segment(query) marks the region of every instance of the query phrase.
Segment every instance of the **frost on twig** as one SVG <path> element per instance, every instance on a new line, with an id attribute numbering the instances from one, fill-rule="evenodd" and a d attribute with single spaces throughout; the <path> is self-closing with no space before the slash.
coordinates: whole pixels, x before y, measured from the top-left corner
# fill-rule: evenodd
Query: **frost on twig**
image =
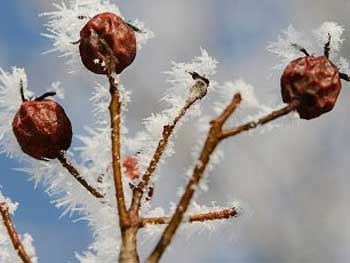
<path id="1" fill-rule="evenodd" d="M 59 160 L 63 167 L 65 167 L 70 174 L 75 178 L 76 178 L 79 183 L 89 192 L 94 196 L 97 198 L 102 198 L 105 196 L 102 194 L 87 182 L 82 176 L 76 169 L 67 159 L 63 152 L 61 152 L 57 159 Z"/>
<path id="2" fill-rule="evenodd" d="M 109 205 L 103 204 L 100 202 L 77 182 L 75 178 L 69 174 L 59 161 L 55 160 L 44 162 L 35 160 L 23 154 L 12 132 L 12 121 L 15 114 L 22 102 L 19 90 L 21 79 L 23 82 L 25 96 L 29 98 L 32 94 L 27 90 L 27 77 L 23 69 L 13 68 L 11 72 L 0 71 L 0 144 L 1 152 L 17 158 L 22 159 L 21 167 L 15 170 L 24 172 L 30 175 L 29 179 L 34 182 L 36 188 L 41 182 L 46 189 L 46 191 L 51 198 L 53 204 L 62 209 L 62 216 L 67 215 L 79 215 L 79 220 L 87 220 L 95 238 L 87 254 L 92 251 L 95 256 L 101 259 L 105 258 L 116 259 L 118 254 L 118 235 L 111 237 L 110 239 L 106 238 L 111 229 L 118 229 L 118 223 L 115 219 L 115 210 L 111 208 L 114 204 L 114 197 L 110 190 L 104 199 Z M 97 180 L 101 173 L 107 173 L 106 168 L 111 163 L 109 154 L 104 154 L 104 152 L 110 153 L 110 143 L 109 130 L 99 122 L 98 129 L 103 129 L 103 131 L 90 138 L 87 145 L 83 145 L 80 150 L 81 156 L 80 161 L 74 162 L 75 169 L 84 175 L 84 180 L 90 185 L 97 186 L 97 190 L 104 194 L 111 186 L 108 175 L 103 182 L 97 184 Z M 91 165 L 92 151 L 99 156 L 93 161 L 100 162 L 95 166 Z M 98 243 L 98 248 L 110 246 L 114 248 L 105 251 L 95 248 Z M 68 151 L 67 156 L 73 158 L 73 153 Z M 5 250 L 0 249 L 5 256 Z M 101 220 L 101 215 L 103 215 L 104 220 Z M 17 262 L 15 261 L 3 261 L 6 262 Z M 94 148 L 98 144 L 98 149 Z M 79 258 L 84 258 L 81 254 Z M 104 225 L 103 229 L 100 225 Z"/>
<path id="3" fill-rule="evenodd" d="M 33 238 L 27 233 L 20 235 L 17 232 L 13 221 L 12 220 L 12 216 L 17 208 L 19 204 L 13 202 L 9 199 L 4 197 L 0 191 L 0 213 L 1 217 L 0 232 L 0 262 L 5 263 L 13 263 L 17 262 L 32 263 L 36 263 L 37 259 L 35 251 L 33 244 Z"/>
<path id="4" fill-rule="evenodd" d="M 96 262 L 117 262 L 120 242 L 123 237 L 115 230 L 120 228 L 119 221 L 127 212 L 127 205 L 132 202 L 136 218 L 142 220 L 143 231 L 148 231 L 150 223 L 156 227 L 167 223 L 167 227 L 151 257 L 149 262 L 157 261 L 169 244 L 177 228 L 184 222 L 192 222 L 188 226 L 205 226 L 223 221 L 236 221 L 237 212 L 234 206 L 216 207 L 207 211 L 205 205 L 193 213 L 189 208 L 193 194 L 200 187 L 205 175 L 223 156 L 222 152 L 214 151 L 219 143 L 225 139 L 259 127 L 294 110 L 297 104 L 294 102 L 277 110 L 261 104 L 256 98 L 252 87 L 240 79 L 220 84 L 213 79 L 216 70 L 217 62 L 202 48 L 201 54 L 190 63 L 174 63 L 168 74 L 170 86 L 162 100 L 166 105 L 166 109 L 159 114 L 154 114 L 144 120 L 145 130 L 135 133 L 135 137 L 127 136 L 127 129 L 124 124 L 123 116 L 130 94 L 120 83 L 118 94 L 112 92 L 116 108 L 112 109 L 111 119 L 112 127 L 109 122 L 109 111 L 110 95 L 105 85 L 97 84 L 91 99 L 94 109 L 93 114 L 96 121 L 93 126 L 87 128 L 87 135 L 77 136 L 81 143 L 77 148 L 66 154 L 74 160 L 76 169 L 68 168 L 75 174 L 80 171 L 87 185 L 96 185 L 96 192 L 105 194 L 105 203 L 98 202 L 93 196 L 82 189 L 73 177 L 67 177 L 67 173 L 57 160 L 50 162 L 34 162 L 25 157 L 25 166 L 21 170 L 29 173 L 36 186 L 42 181 L 57 207 L 64 209 L 62 214 L 80 214 L 78 220 L 87 220 L 94 237 L 93 242 L 85 252 L 76 255 L 78 260 L 85 263 Z M 198 158 L 188 174 L 189 182 L 173 215 L 150 215 L 143 211 L 138 218 L 143 194 L 156 176 L 156 170 L 165 158 L 173 154 L 173 145 L 172 136 L 176 133 L 176 129 L 189 117 L 200 117 L 206 120 L 204 125 L 196 124 L 202 146 L 203 140 L 207 139 L 203 148 L 197 148 Z M 95 0 L 71 0 L 67 3 L 55 4 L 55 11 L 42 14 L 49 20 L 46 25 L 47 32 L 43 35 L 53 40 L 52 51 L 58 51 L 62 57 L 68 57 L 68 62 L 76 71 L 79 60 L 78 46 L 71 43 L 79 41 L 81 29 L 87 21 L 97 14 L 106 11 L 122 16 L 117 6 L 109 1 Z M 306 48 L 312 53 L 319 53 L 310 47 L 316 42 L 316 46 L 323 49 L 324 39 L 328 33 L 332 35 L 331 56 L 336 58 L 342 71 L 347 71 L 350 63 L 337 55 L 342 43 L 343 28 L 335 23 L 327 22 L 314 31 L 313 39 L 304 41 L 305 36 L 290 26 L 276 42 L 269 45 L 268 49 L 282 58 L 282 65 L 299 56 L 300 52 L 290 44 L 297 44 Z M 0 151 L 15 156 L 22 156 L 11 132 L 11 119 L 20 104 L 17 87 L 22 79 L 26 93 L 26 78 L 24 70 L 15 68 L 11 73 L 0 71 Z M 136 153 L 137 165 L 142 178 L 127 178 L 120 168 L 120 161 L 131 152 Z M 139 48 L 153 35 L 139 20 L 122 19 L 142 30 L 136 32 Z M 119 193 L 116 201 L 113 189 L 113 166 L 117 174 Z M 230 97 L 239 92 L 243 99 L 234 116 L 230 117 L 240 102 L 240 96 Z M 128 185 L 131 180 L 134 186 L 133 200 Z M 221 115 L 209 124 L 214 112 Z M 63 96 L 62 90 L 57 84 L 53 84 Z M 116 210 L 117 201 L 119 205 L 119 215 Z M 238 121 L 245 124 L 236 126 Z M 114 136 L 111 143 L 111 131 Z M 205 79 L 210 81 L 209 87 Z M 248 114 L 242 115 L 247 110 Z"/>
<path id="5" fill-rule="evenodd" d="M 190 215 L 182 222 L 184 223 L 203 222 L 219 220 L 227 219 L 238 216 L 238 212 L 236 208 L 227 208 L 221 210 L 213 211 L 206 213 L 202 213 Z M 142 218 L 141 223 L 142 227 L 146 227 L 148 225 L 157 225 L 168 224 L 170 221 L 170 217 L 151 217 L 147 218 Z"/>
<path id="6" fill-rule="evenodd" d="M 142 196 L 164 155 L 170 155 L 172 152 L 172 143 L 169 139 L 175 130 L 175 128 L 185 115 L 199 114 L 200 110 L 199 101 L 209 92 L 212 87 L 209 79 L 215 73 L 217 62 L 212 58 L 208 54 L 204 49 L 201 49 L 201 55 L 193 60 L 192 63 L 173 63 L 172 70 L 166 73 L 170 76 L 168 80 L 172 85 L 163 99 L 169 106 L 163 113 L 153 116 L 146 121 L 146 127 L 147 133 L 140 134 L 138 141 L 141 143 L 138 145 L 140 153 L 138 156 L 138 161 L 140 172 L 144 171 L 142 179 L 134 189 L 133 198 L 131 208 L 135 214 L 141 205 Z"/>
<path id="7" fill-rule="evenodd" d="M 279 110 L 274 111 L 256 121 L 252 121 L 232 129 L 225 130 L 223 126 L 231 116 L 241 102 L 242 98 L 239 92 L 233 96 L 232 100 L 216 119 L 212 120 L 210 123 L 210 129 L 196 165 L 193 170 L 193 173 L 179 202 L 177 205 L 175 212 L 171 218 L 158 243 L 147 260 L 148 263 L 158 262 L 160 258 L 171 241 L 176 231 L 182 222 L 184 215 L 188 208 L 199 183 L 208 164 L 211 156 L 219 143 L 226 138 L 234 136 L 242 132 L 250 130 L 274 120 L 287 114 L 295 110 L 300 103 L 297 101 L 293 102 Z"/>

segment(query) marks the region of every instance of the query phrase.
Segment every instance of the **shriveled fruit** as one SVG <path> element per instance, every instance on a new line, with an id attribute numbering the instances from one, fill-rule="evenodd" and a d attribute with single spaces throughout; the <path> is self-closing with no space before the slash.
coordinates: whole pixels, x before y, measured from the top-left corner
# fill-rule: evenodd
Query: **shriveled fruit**
<path id="1" fill-rule="evenodd" d="M 15 116 L 12 125 L 15 136 L 22 150 L 27 154 L 36 159 L 55 159 L 64 151 L 70 147 L 72 138 L 72 128 L 71 123 L 64 110 L 57 102 L 49 99 L 45 99 L 41 100 L 36 100 L 24 101 Z"/>
<path id="2" fill-rule="evenodd" d="M 312 56 L 305 56 L 292 61 L 288 64 L 283 73 L 281 79 L 281 86 L 282 98 L 285 103 L 289 103 L 297 99 L 300 103 L 297 109 L 297 111 L 302 119 L 313 119 L 333 109 L 340 91 L 341 89 L 341 83 L 338 68 L 325 56 L 314 57 Z"/>
<path id="3" fill-rule="evenodd" d="M 105 12 L 97 15 L 88 21 L 81 31 L 80 34 L 80 42 L 79 47 L 81 59 L 86 68 L 95 73 L 100 74 L 107 74 L 109 70 L 118 74 L 120 73 L 133 62 L 136 56 L 136 38 L 134 30 L 118 16 L 112 13 Z"/>

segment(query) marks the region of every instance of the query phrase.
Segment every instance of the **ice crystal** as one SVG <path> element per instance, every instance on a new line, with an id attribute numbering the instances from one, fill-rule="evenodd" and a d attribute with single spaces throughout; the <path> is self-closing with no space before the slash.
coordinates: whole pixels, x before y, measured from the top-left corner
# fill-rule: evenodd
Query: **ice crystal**
<path id="1" fill-rule="evenodd" d="M 344 40 L 343 38 L 342 40 L 342 35 L 344 31 L 344 27 L 334 22 L 324 22 L 319 28 L 315 29 L 313 33 L 314 33 L 316 40 L 319 45 L 320 48 L 323 48 L 325 43 L 328 41 L 328 33 L 331 37 L 330 47 L 331 51 L 339 51 Z"/>
<path id="2" fill-rule="evenodd" d="M 292 60 L 304 55 L 294 46 L 295 44 L 306 49 L 311 54 L 317 56 L 323 55 L 324 44 L 327 43 L 329 35 L 331 36 L 330 47 L 330 58 L 336 65 L 341 64 L 343 65 L 347 63 L 345 58 L 339 57 L 339 51 L 344 40 L 342 37 L 344 31 L 344 27 L 334 22 L 324 22 L 320 26 L 309 33 L 302 33 L 298 31 L 291 25 L 281 33 L 276 42 L 273 42 L 268 45 L 267 50 L 277 55 L 281 61 L 275 68 L 282 69 Z"/>
<path id="3" fill-rule="evenodd" d="M 4 153 L 10 157 L 22 157 L 23 155 L 14 135 L 12 131 L 12 122 L 14 117 L 22 102 L 21 100 L 20 89 L 21 81 L 23 85 L 25 97 L 29 97 L 33 94 L 27 89 L 27 77 L 24 69 L 20 68 L 13 67 L 11 72 L 6 72 L 0 68 L 0 153 Z"/>
<path id="4" fill-rule="evenodd" d="M 0 263 L 18 263 L 22 262 L 14 248 L 4 224 L 0 223 Z M 25 233 L 22 235 L 19 233 L 21 241 L 29 256 L 30 256 L 33 263 L 37 263 L 38 262 L 35 249 L 33 245 L 33 239 L 31 235 L 27 233 Z M 12 217 L 13 216 L 18 207 L 18 203 L 11 201 L 11 199 L 4 197 L 0 190 L 0 204 L 5 202 L 9 208 L 9 211 Z M 0 218 L 1 223 L 3 218 Z"/>
<path id="5" fill-rule="evenodd" d="M 64 99 L 65 94 L 64 93 L 64 89 L 59 81 L 56 81 L 51 84 L 52 91 L 56 92 L 56 96 L 61 99 Z"/>
<path id="6" fill-rule="evenodd" d="M 145 119 L 143 123 L 146 130 L 137 133 L 131 143 L 130 139 L 128 144 L 130 152 L 137 152 L 138 166 L 141 174 L 145 171 L 151 159 L 161 137 L 164 125 L 171 125 L 174 119 L 186 104 L 191 96 L 190 91 L 195 82 L 192 78 L 189 72 L 195 72 L 210 79 L 216 72 L 216 69 L 218 62 L 210 56 L 206 50 L 201 49 L 201 54 L 189 63 L 178 63 L 172 62 L 172 70 L 164 72 L 168 75 L 167 81 L 170 85 L 161 101 L 166 107 L 160 114 L 151 114 L 151 116 Z M 197 101 L 195 105 L 189 110 L 184 119 L 200 115 L 201 111 L 200 106 L 201 101 Z M 174 152 L 173 147 L 174 143 L 170 139 L 164 157 L 170 157 Z M 215 87 L 215 82 L 209 84 L 209 94 Z M 182 121 L 176 126 L 181 126 L 183 119 Z"/>
<path id="7" fill-rule="evenodd" d="M 184 217 L 183 222 L 178 232 L 179 235 L 187 239 L 194 238 L 198 238 L 198 235 L 203 235 L 210 236 L 214 234 L 218 236 L 222 235 L 225 230 L 225 234 L 228 238 L 232 238 L 238 229 L 237 225 L 242 224 L 242 221 L 246 221 L 251 215 L 249 207 L 245 208 L 245 204 L 243 205 L 237 201 L 232 201 L 220 206 L 213 201 L 210 206 L 197 204 L 194 200 L 191 204 Z M 240 216 L 236 217 L 233 217 L 226 219 L 202 222 L 195 222 L 189 223 L 188 220 L 189 216 L 197 214 L 203 214 L 211 212 L 216 212 L 228 208 L 235 208 Z M 151 240 L 155 240 L 163 230 L 165 225 L 147 225 L 142 231 L 143 238 L 143 243 L 147 243 Z M 157 207 L 148 211 L 145 215 L 145 217 L 169 217 L 173 214 L 175 207 L 174 203 L 170 207 L 169 211 L 165 212 L 163 208 Z M 231 235 L 227 235 L 227 229 L 232 229 Z"/>

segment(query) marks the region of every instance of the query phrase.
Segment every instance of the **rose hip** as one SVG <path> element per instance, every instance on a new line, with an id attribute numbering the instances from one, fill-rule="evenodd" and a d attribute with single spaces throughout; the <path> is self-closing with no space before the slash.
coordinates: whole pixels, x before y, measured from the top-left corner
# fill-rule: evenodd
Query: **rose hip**
<path id="1" fill-rule="evenodd" d="M 120 73 L 133 62 L 136 56 L 136 38 L 134 30 L 118 16 L 112 13 L 105 12 L 97 15 L 88 21 L 81 31 L 80 34 L 80 42 L 79 47 L 81 59 L 86 68 L 97 74 L 108 74 L 108 69 L 118 74 Z"/>
<path id="2" fill-rule="evenodd" d="M 24 101 L 15 116 L 12 124 L 14 133 L 21 148 L 25 153 L 36 159 L 53 159 L 58 157 L 61 153 L 70 147 L 72 138 L 72 128 L 71 123 L 64 110 L 59 104 L 52 100 L 46 99 L 38 100 Z"/>
<path id="3" fill-rule="evenodd" d="M 297 111 L 302 119 L 313 119 L 333 109 L 339 93 L 341 89 L 341 83 L 338 68 L 325 56 L 316 57 L 310 56 L 306 56 L 297 59 L 289 63 L 282 74 L 281 81 L 281 86 L 282 98 L 285 103 L 289 103 L 297 99 L 300 103 L 297 109 Z"/>

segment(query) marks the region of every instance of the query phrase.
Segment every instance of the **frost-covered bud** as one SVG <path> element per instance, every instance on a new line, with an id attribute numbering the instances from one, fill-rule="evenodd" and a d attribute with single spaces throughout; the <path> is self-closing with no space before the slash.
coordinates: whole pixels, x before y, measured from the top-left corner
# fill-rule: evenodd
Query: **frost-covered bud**
<path id="1" fill-rule="evenodd" d="M 112 13 L 105 12 L 97 15 L 88 21 L 88 23 L 84 26 L 80 32 L 80 42 L 79 47 L 81 59 L 86 68 L 97 74 L 107 74 L 108 72 L 107 67 L 112 66 L 111 70 L 118 74 L 120 73 L 133 62 L 136 56 L 136 38 L 134 30 L 118 16 Z"/>
<path id="2" fill-rule="evenodd" d="M 341 81 L 340 81 L 338 68 L 325 56 L 316 57 L 310 56 L 306 56 L 297 59 L 289 63 L 282 74 L 281 81 L 281 86 L 282 98 L 285 103 L 289 103 L 295 100 L 301 102 L 297 109 L 297 111 L 302 119 L 313 119 L 333 109 L 339 93 L 341 89 Z"/>
<path id="3" fill-rule="evenodd" d="M 12 125 L 15 136 L 22 150 L 27 154 L 36 159 L 55 159 L 60 155 L 61 151 L 65 151 L 70 147 L 72 138 L 72 128 L 71 123 L 64 110 L 59 104 L 52 100 L 46 99 L 41 100 L 36 100 L 24 101 L 15 116 Z"/>
<path id="4" fill-rule="evenodd" d="M 209 80 L 206 78 L 200 75 L 196 72 L 189 72 L 189 73 L 195 81 L 194 85 L 191 87 L 190 92 L 190 99 L 196 100 L 201 99 L 207 94 L 207 90 L 209 85 Z"/>

